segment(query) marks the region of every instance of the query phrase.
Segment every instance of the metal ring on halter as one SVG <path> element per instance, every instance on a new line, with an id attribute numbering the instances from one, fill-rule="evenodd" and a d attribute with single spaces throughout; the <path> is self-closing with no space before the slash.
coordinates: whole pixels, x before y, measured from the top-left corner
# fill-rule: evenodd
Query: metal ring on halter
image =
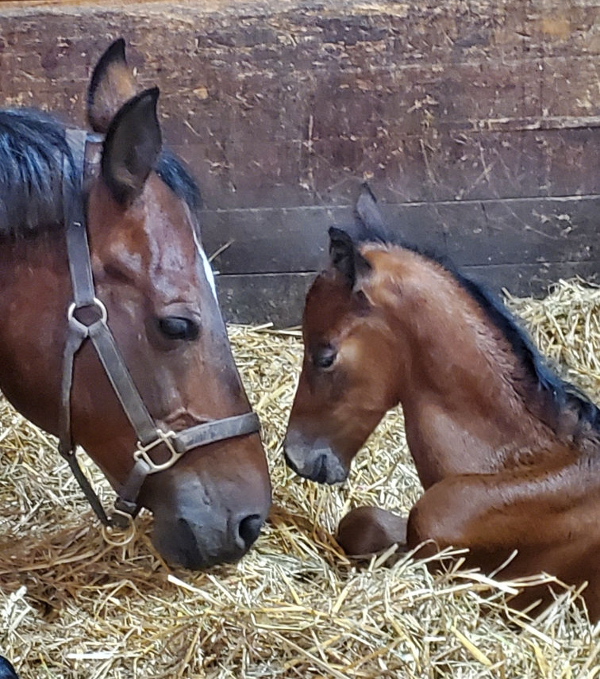
<path id="1" fill-rule="evenodd" d="M 133 455 L 134 459 L 137 461 L 141 458 L 146 463 L 149 468 L 148 474 L 153 474 L 168 469 L 175 464 L 184 453 L 178 452 L 174 447 L 172 441 L 177 441 L 177 433 L 171 431 L 165 432 L 157 428 L 156 433 L 157 439 L 144 446 L 138 441 L 137 448 Z M 171 456 L 167 461 L 158 464 L 152 460 L 148 453 L 151 450 L 162 443 L 165 444 Z"/>
<path id="2" fill-rule="evenodd" d="M 97 322 L 107 323 L 107 310 L 104 304 L 95 296 L 91 304 L 79 306 L 74 302 L 69 305 L 67 312 L 67 319 L 69 324 L 73 326 L 78 330 L 87 333 L 90 326 Z M 83 308 L 96 309 L 100 312 L 100 317 L 88 325 L 79 320 L 75 315 L 76 310 Z"/>
<path id="3" fill-rule="evenodd" d="M 118 508 L 115 503 L 112 508 L 110 516 L 110 525 L 107 527 L 123 530 L 130 527 L 134 522 L 134 517 L 128 512 Z"/>
<path id="4" fill-rule="evenodd" d="M 103 525 L 101 528 L 103 537 L 106 543 L 114 547 L 122 547 L 130 543 L 134 537 L 137 529 L 133 518 L 125 513 L 114 510 L 116 512 L 125 516 L 128 516 L 128 522 L 122 526 L 115 524 L 109 526 Z M 122 534 L 122 538 L 117 540 L 113 538 L 113 532 L 117 532 Z"/>

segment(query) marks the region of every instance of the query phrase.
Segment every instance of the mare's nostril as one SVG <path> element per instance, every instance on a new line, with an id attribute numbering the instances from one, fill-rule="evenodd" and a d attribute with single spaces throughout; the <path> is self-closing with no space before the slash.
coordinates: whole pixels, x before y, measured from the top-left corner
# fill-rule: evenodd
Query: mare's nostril
<path id="1" fill-rule="evenodd" d="M 243 542 L 246 549 L 248 549 L 257 539 L 264 521 L 261 516 L 257 514 L 253 514 L 243 518 L 239 523 L 238 532 Z"/>
<path id="2" fill-rule="evenodd" d="M 177 523 L 181 540 L 178 562 L 182 566 L 189 569 L 197 569 L 202 562 L 202 558 L 200 554 L 198 545 L 194 531 L 188 521 L 183 518 L 178 518 Z"/>

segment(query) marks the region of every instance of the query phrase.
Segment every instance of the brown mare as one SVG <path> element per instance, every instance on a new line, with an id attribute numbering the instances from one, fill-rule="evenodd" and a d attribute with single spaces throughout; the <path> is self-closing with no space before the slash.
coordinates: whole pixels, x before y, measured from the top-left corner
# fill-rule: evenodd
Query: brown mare
<path id="1" fill-rule="evenodd" d="M 232 355 L 214 292 L 214 281 L 200 242 L 197 221 L 200 202 L 197 186 L 181 163 L 163 147 L 156 110 L 158 89 L 139 92 L 126 60 L 123 40 L 112 44 L 95 67 L 88 94 L 88 118 L 96 135 L 67 131 L 83 140 L 81 164 L 76 163 L 74 148 L 66 140 L 67 127 L 45 114 L 29 111 L 0 111 L 0 389 L 19 411 L 40 427 L 83 446 L 122 497 L 121 510 L 133 516 L 142 505 L 154 513 L 154 542 L 165 560 L 195 569 L 240 558 L 256 539 L 270 507 L 270 484 L 264 451 Z M 69 309 L 77 294 L 68 267 L 78 268 L 79 296 L 86 287 L 86 262 L 90 262 L 93 275 L 92 293 L 101 301 Z M 90 258 L 84 245 L 73 254 L 67 248 L 65 232 L 78 239 L 88 231 Z M 69 371 L 70 341 L 75 341 L 74 371 Z M 64 213 L 80 206 L 80 219 L 66 219 Z M 164 471 L 155 467 L 169 460 Z"/>
<path id="2" fill-rule="evenodd" d="M 552 373 L 504 306 L 475 283 L 432 258 L 386 238 L 382 219 L 370 190 L 365 188 L 357 204 L 360 234 L 356 239 L 339 229 L 330 228 L 330 265 L 317 277 L 308 294 L 303 318 L 304 362 L 286 436 L 285 453 L 289 465 L 302 476 L 325 484 L 343 481 L 348 475 L 351 461 L 387 410 L 400 403 L 405 416 L 407 441 L 425 492 L 405 519 L 376 508 L 357 508 L 341 520 L 337 539 L 349 555 L 375 553 L 397 542 L 413 548 L 428 540 L 419 553 L 425 555 L 449 546 L 470 549 L 467 565 L 493 572 L 518 549 L 518 555 L 502 570 L 502 577 L 514 578 L 546 571 L 569 584 L 590 583 L 583 593 L 591 618 L 600 618 L 600 410 L 576 390 Z M 521 608 L 538 598 L 551 600 L 547 588 L 521 594 L 514 604 Z"/>

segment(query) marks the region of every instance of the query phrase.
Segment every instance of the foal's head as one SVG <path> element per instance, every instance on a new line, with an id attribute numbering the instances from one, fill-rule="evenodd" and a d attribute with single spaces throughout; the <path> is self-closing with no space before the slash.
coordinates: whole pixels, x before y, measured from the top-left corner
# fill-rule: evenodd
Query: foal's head
<path id="1" fill-rule="evenodd" d="M 285 441 L 285 455 L 290 466 L 301 475 L 320 482 L 334 483 L 346 479 L 352 459 L 388 409 L 401 402 L 405 414 L 407 440 L 424 486 L 437 482 L 444 473 L 492 469 L 503 455 L 517 457 L 532 446 L 550 451 L 561 450 L 560 437 L 597 437 L 600 413 L 589 400 L 553 373 L 503 304 L 474 281 L 433 258 L 397 244 L 387 236 L 372 193 L 365 188 L 356 206 L 362 232 L 356 240 L 337 228 L 330 229 L 330 260 L 328 268 L 317 277 L 307 296 L 303 320 L 304 360 Z"/>
<path id="2" fill-rule="evenodd" d="M 285 454 L 289 465 L 301 475 L 320 482 L 333 483 L 342 481 L 347 477 L 351 461 L 387 410 L 398 402 L 398 382 L 402 369 L 397 352 L 395 329 L 389 318 L 396 299 L 391 268 L 394 264 L 387 249 L 374 244 L 358 244 L 344 231 L 331 227 L 330 232 L 329 267 L 317 277 L 307 295 L 303 321 L 304 361 L 285 441 Z M 360 217 L 366 222 L 381 222 L 374 201 L 369 192 L 364 191 L 357 206 Z"/>
<path id="3" fill-rule="evenodd" d="M 195 424 L 245 413 L 250 408 L 236 369 L 216 299 L 212 274 L 200 242 L 197 220 L 199 197 L 194 181 L 175 158 L 163 150 L 156 110 L 158 89 L 137 93 L 131 72 L 126 63 L 121 41 L 110 48 L 97 66 L 89 88 L 88 120 L 103 139 L 89 145 L 86 167 L 87 224 L 96 294 L 108 310 L 108 322 L 127 366 L 150 414 L 163 430 L 179 431 Z M 142 491 L 142 503 L 155 513 L 154 541 L 165 559 L 196 569 L 241 557 L 255 540 L 270 506 L 270 481 L 259 434 L 251 434 L 192 450 L 170 469 L 146 478 Z M 9 238 L 6 260 L 12 268 L 2 295 L 12 303 L 0 336 L 0 357 L 7 369 L 0 386 L 25 416 L 53 433 L 57 430 L 61 359 L 66 330 L 66 310 L 72 298 L 62 230 L 55 226 L 43 231 L 38 236 Z M 76 357 L 71 405 L 73 439 L 91 455 L 117 489 L 131 470 L 136 438 L 93 349 L 87 343 Z M 39 119 L 40 134 L 50 134 L 53 123 Z M 24 222 L 22 234 L 32 225 Z"/>

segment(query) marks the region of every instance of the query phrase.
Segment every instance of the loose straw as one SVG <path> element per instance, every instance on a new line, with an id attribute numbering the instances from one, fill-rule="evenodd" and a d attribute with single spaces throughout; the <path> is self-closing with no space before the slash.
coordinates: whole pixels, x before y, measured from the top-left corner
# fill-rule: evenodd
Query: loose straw
<path id="1" fill-rule="evenodd" d="M 350 480 L 340 488 L 323 487 L 297 478 L 282 463 L 281 444 L 301 362 L 301 346 L 298 334 L 231 326 L 232 345 L 252 402 L 258 407 L 273 480 L 274 505 L 270 521 L 252 552 L 240 562 L 199 574 L 166 567 L 149 542 L 150 515 L 139 516 L 136 533 L 124 544 L 108 544 L 51 440 L 0 401 L 0 650 L 11 658 L 22 678 L 105 679 L 319 677 L 396 678 L 483 677 L 596 677 L 600 638 L 573 602 L 579 594 L 557 588 L 557 601 L 536 622 L 511 612 L 505 602 L 518 588 L 534 586 L 540 578 L 508 583 L 454 569 L 436 576 L 407 556 L 390 555 L 359 567 L 343 557 L 332 536 L 341 515 L 357 504 L 371 504 L 406 513 L 421 491 L 406 445 L 400 412 L 388 414 L 355 462 Z M 509 304 L 531 330 L 535 340 L 564 369 L 564 374 L 600 401 L 600 289 L 576 280 L 559 283 L 543 301 L 511 298 Z M 97 470 L 85 464 L 106 500 L 110 492 Z"/>

